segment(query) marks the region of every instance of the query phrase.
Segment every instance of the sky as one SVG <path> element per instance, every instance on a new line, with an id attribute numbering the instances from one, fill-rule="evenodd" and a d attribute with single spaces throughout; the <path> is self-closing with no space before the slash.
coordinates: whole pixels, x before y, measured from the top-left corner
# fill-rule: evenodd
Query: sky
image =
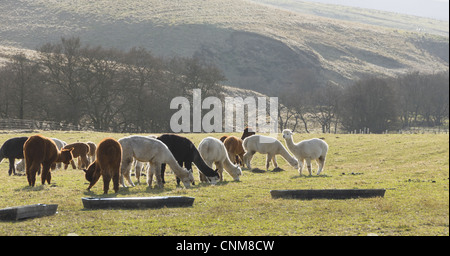
<path id="1" fill-rule="evenodd" d="M 381 10 L 412 15 L 431 18 L 440 20 L 449 21 L 449 0 L 308 0 L 306 1 L 328 3 L 349 6 Z"/>

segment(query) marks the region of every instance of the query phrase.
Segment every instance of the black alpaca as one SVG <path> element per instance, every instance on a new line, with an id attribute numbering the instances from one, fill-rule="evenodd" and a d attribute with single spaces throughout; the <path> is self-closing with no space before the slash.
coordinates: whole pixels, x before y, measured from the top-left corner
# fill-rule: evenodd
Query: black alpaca
<path id="1" fill-rule="evenodd" d="M 15 159 L 23 159 L 24 157 L 23 152 L 23 148 L 25 141 L 29 138 L 27 137 L 18 137 L 9 139 L 7 139 L 0 149 L 0 162 L 5 158 L 9 158 L 9 169 L 8 173 L 10 176 L 13 172 L 13 174 L 16 175 L 15 166 Z"/>
<path id="2" fill-rule="evenodd" d="M 202 172 L 207 178 L 211 178 L 215 177 L 219 180 L 219 174 L 208 166 L 203 160 L 194 144 L 188 139 L 184 137 L 172 134 L 165 134 L 156 138 L 163 142 L 169 149 L 177 161 L 180 166 L 183 167 L 183 162 L 185 168 L 192 171 L 192 162 L 196 165 L 200 172 Z M 161 175 L 163 183 L 165 183 L 164 175 L 165 171 L 165 164 L 162 164 L 161 169 Z M 179 185 L 180 181 L 177 177 L 177 184 Z"/>

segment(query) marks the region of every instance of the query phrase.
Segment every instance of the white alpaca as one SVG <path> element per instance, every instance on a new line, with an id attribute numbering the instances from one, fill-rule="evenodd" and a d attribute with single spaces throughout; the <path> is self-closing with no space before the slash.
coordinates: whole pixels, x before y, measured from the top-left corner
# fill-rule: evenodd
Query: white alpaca
<path id="1" fill-rule="evenodd" d="M 244 155 L 244 162 L 250 170 L 251 168 L 251 160 L 256 152 L 263 154 L 267 154 L 266 161 L 266 170 L 268 170 L 271 159 L 275 168 L 278 167 L 276 160 L 276 155 L 281 155 L 289 164 L 295 168 L 298 168 L 298 161 L 292 156 L 288 152 L 281 142 L 274 138 L 266 136 L 260 135 L 254 135 L 244 139 L 243 144 L 244 148 L 246 152 Z"/>
<path id="2" fill-rule="evenodd" d="M 326 156 L 328 150 L 328 146 L 326 142 L 320 139 L 315 138 L 307 140 L 304 140 L 296 144 L 293 141 L 292 135 L 293 135 L 292 131 L 286 128 L 283 132 L 283 136 L 289 149 L 299 160 L 299 174 L 302 175 L 303 164 L 306 160 L 307 167 L 310 175 L 312 175 L 311 164 L 311 160 L 316 160 L 318 166 L 317 176 L 322 172 L 325 162 Z"/>
<path id="3" fill-rule="evenodd" d="M 166 145 L 160 141 L 156 139 L 143 136 L 129 136 L 118 140 L 122 147 L 121 177 L 120 178 L 121 184 L 125 187 L 124 177 L 126 178 L 130 185 L 135 186 L 131 180 L 131 174 L 130 170 L 134 157 L 137 161 L 150 163 L 150 167 L 147 173 L 147 182 L 150 187 L 152 184 L 153 174 L 155 174 L 158 187 L 163 188 L 163 185 L 161 177 L 161 164 L 165 163 L 169 165 L 171 169 L 175 174 L 183 183 L 186 188 L 189 188 L 191 183 L 194 181 L 192 170 L 187 170 L 184 168 L 180 167 L 170 151 Z"/>
<path id="4" fill-rule="evenodd" d="M 225 169 L 229 174 L 235 181 L 239 181 L 242 174 L 242 170 L 238 165 L 234 165 L 230 160 L 226 149 L 223 143 L 219 140 L 212 137 L 208 137 L 203 139 L 200 143 L 198 147 L 199 152 L 201 156 L 207 165 L 212 168 L 213 162 L 218 170 L 220 181 L 223 181 L 223 170 Z M 200 179 L 203 183 L 207 181 L 206 177 L 200 173 Z"/>

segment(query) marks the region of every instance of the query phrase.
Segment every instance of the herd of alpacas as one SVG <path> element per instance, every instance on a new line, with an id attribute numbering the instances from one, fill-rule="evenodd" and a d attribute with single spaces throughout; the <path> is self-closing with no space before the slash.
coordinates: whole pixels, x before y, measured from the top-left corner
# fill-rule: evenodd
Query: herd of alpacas
<path id="1" fill-rule="evenodd" d="M 5 158 L 9 159 L 9 175 L 25 170 L 29 186 L 35 186 L 36 175 L 41 175 L 41 181 L 43 185 L 51 182 L 51 170 L 58 168 L 67 169 L 70 164 L 73 169 L 77 168 L 84 170 L 86 180 L 90 183 L 87 189 L 91 189 L 102 176 L 104 194 L 108 194 L 109 186 L 112 179 L 114 192 L 119 192 L 119 186 L 136 186 L 131 179 L 131 170 L 134 165 L 137 182 L 140 183 L 140 175 L 143 170 L 147 170 L 147 184 L 151 187 L 155 175 L 157 187 L 163 188 L 165 182 L 164 175 L 167 164 L 176 176 L 178 186 L 181 181 L 187 189 L 194 183 L 192 163 L 198 168 L 200 181 L 215 184 L 223 179 L 223 172 L 226 171 L 235 181 L 239 181 L 244 165 L 251 170 L 251 160 L 255 153 L 266 154 L 266 171 L 272 161 L 274 168 L 278 167 L 275 155 L 280 155 L 302 175 L 302 170 L 305 162 L 310 175 L 312 175 L 311 161 L 316 160 L 318 167 L 317 176 L 323 171 L 328 147 L 327 143 L 321 139 L 304 140 L 294 144 L 292 131 L 288 129 L 283 130 L 282 134 L 289 152 L 280 141 L 274 138 L 257 134 L 247 127 L 240 138 L 226 135 L 219 138 L 207 137 L 202 140 L 197 148 L 189 139 L 175 134 L 164 134 L 158 137 L 152 135 L 148 136 L 133 135 L 119 139 L 105 138 L 97 145 L 91 142 L 78 142 L 69 144 L 56 138 L 48 138 L 41 135 L 35 135 L 28 137 L 19 137 L 8 139 L 0 149 L 0 162 Z M 21 159 L 15 166 L 15 159 Z"/>

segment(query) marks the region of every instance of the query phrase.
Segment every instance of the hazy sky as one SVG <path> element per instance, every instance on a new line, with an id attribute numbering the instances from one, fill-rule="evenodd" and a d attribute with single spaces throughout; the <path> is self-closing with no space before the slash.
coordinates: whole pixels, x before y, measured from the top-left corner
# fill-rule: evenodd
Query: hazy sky
<path id="1" fill-rule="evenodd" d="M 351 6 L 388 11 L 407 14 L 449 21 L 449 0 L 305 0 L 308 1 L 317 2 L 328 3 Z"/>

